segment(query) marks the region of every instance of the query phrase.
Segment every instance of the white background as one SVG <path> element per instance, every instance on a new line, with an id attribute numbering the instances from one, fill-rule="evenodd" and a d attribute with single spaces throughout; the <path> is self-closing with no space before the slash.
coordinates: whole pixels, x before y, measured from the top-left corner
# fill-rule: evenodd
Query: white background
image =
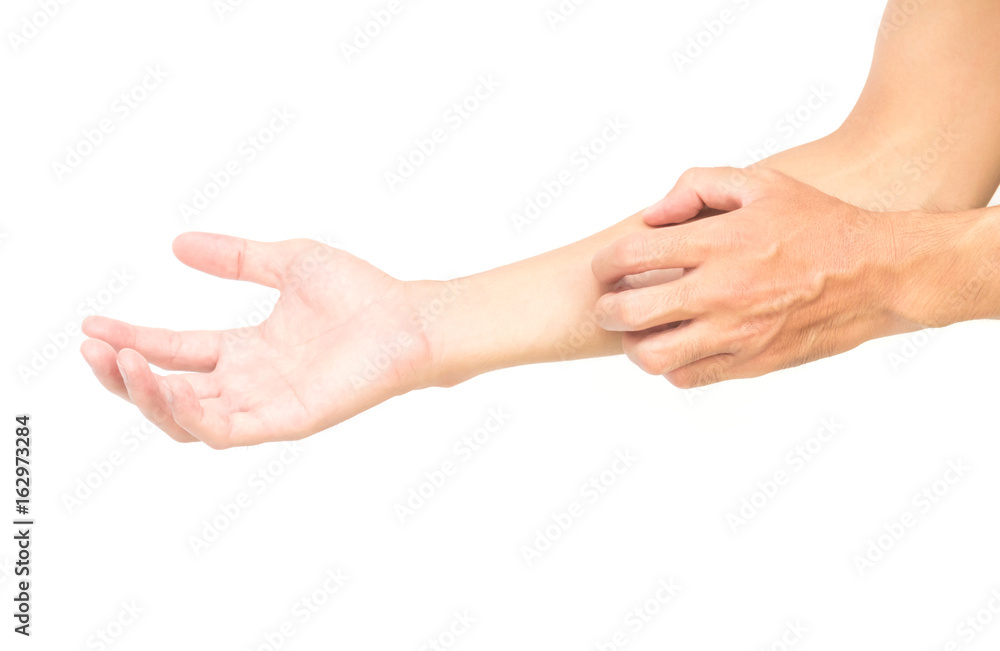
<path id="1" fill-rule="evenodd" d="M 387 28 L 349 62 L 341 49 L 385 2 L 246 2 L 220 19 L 210 0 L 154 3 L 101 0 L 68 3 L 16 53 L 10 39 L 39 8 L 35 1 L 10 0 L 1 12 L 0 275 L 3 283 L 2 466 L 2 514 L 13 516 L 13 415 L 32 414 L 34 467 L 33 632 L 30 641 L 12 634 L 13 618 L 4 614 L 3 648 L 101 648 L 92 636 L 110 626 L 115 649 L 258 649 L 287 620 L 296 630 L 281 648 L 419 649 L 466 610 L 478 620 L 453 649 L 594 649 L 625 628 L 628 649 L 776 649 L 790 622 L 809 628 L 794 649 L 996 647 L 1000 625 L 991 621 L 971 642 L 956 626 L 986 606 L 1000 581 L 996 500 L 1000 485 L 996 414 L 997 333 L 994 323 L 965 324 L 936 334 L 879 340 L 841 356 L 763 378 L 685 393 L 617 358 L 498 371 L 455 388 L 408 394 L 304 441 L 302 453 L 260 494 L 248 479 L 279 456 L 281 445 L 216 452 L 202 445 L 179 445 L 157 431 L 143 443 L 127 432 L 144 422 L 134 408 L 101 389 L 77 351 L 82 336 L 60 337 L 123 268 L 133 278 L 100 311 L 135 323 L 173 328 L 231 328 L 255 314 L 270 291 L 200 275 L 172 258 L 171 239 L 190 228 L 270 240 L 312 236 L 346 249 L 403 278 L 453 278 L 539 253 L 599 230 L 659 198 L 687 166 L 737 163 L 771 136 L 785 148 L 826 134 L 843 120 L 863 86 L 882 9 L 879 2 L 775 0 L 747 4 L 592 0 L 553 30 L 544 15 L 557 1 L 484 3 L 437 0 L 406 2 Z M 534 223 L 518 233 L 509 219 L 613 116 L 628 124 L 624 134 Z M 476 86 L 479 75 L 492 75 L 502 86 L 394 193 L 383 175 Z M 282 106 L 296 119 L 189 225 L 178 210 Z M 499 406 L 512 418 L 411 518 L 401 525 L 393 509 Z M 859 572 L 853 559 L 944 473 L 951 459 L 972 469 L 867 572 Z M 826 420 L 843 427 L 737 534 L 728 519 Z M 535 563 L 525 563 L 521 549 L 575 499 L 586 511 Z M 735 22 L 681 73 L 671 57 L 726 7 Z M 241 491 L 253 501 L 205 552 L 196 555 L 189 542 Z M 618 449 L 639 459 L 594 505 L 581 498 L 580 486 L 609 467 Z M 52 168 L 105 117 L 115 129 L 61 181 Z M 305 624 L 292 611 L 336 567 L 350 578 Z M 654 595 L 660 579 L 673 579 L 681 591 L 636 633 L 623 618 Z M 169 75 L 125 120 L 111 107 L 157 64 Z M 803 103 L 818 84 L 834 96 L 788 139 L 777 122 Z M 1 613 L 11 613 L 13 540 L 9 519 L 0 549 Z M 25 380 L 17 369 L 52 342 L 63 344 L 37 375 Z M 115 625 L 124 601 L 144 610 L 123 632 Z M 117 451 L 123 461 L 104 479 L 93 473 Z"/>

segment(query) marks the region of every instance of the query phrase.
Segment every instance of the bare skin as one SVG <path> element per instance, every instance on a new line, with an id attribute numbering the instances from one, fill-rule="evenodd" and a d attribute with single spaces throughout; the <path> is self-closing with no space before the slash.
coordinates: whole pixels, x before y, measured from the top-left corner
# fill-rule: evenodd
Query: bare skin
<path id="1" fill-rule="evenodd" d="M 881 34 L 869 81 L 855 110 L 840 129 L 827 137 L 766 159 L 757 167 L 783 172 L 767 178 L 768 193 L 717 204 L 723 210 L 753 210 L 752 226 L 727 229 L 740 211 L 663 229 L 660 224 L 689 218 L 697 203 L 645 221 L 641 212 L 580 242 L 523 261 L 452 282 L 398 280 L 347 253 L 307 239 L 265 244 L 221 235 L 186 233 L 174 242 L 175 255 L 185 264 L 217 276 L 259 283 L 282 290 L 273 314 L 262 325 L 244 330 L 176 332 L 140 327 L 101 317 L 87 318 L 82 353 L 105 388 L 136 405 L 149 420 L 178 441 L 201 441 L 216 449 L 301 438 L 330 427 L 393 396 L 428 386 L 451 386 L 487 371 L 516 365 L 619 354 L 626 349 L 635 360 L 642 337 L 659 337 L 683 315 L 664 298 L 682 286 L 706 297 L 723 285 L 694 283 L 697 271 L 675 282 L 681 268 L 724 262 L 721 244 L 746 243 L 749 252 L 737 263 L 747 286 L 744 301 L 705 312 L 716 323 L 760 333 L 758 357 L 742 358 L 746 375 L 838 352 L 880 333 L 988 313 L 973 306 L 954 316 L 921 296 L 941 294 L 932 288 L 886 299 L 885 321 L 847 327 L 837 321 L 833 300 L 794 317 L 816 286 L 771 282 L 798 274 L 828 246 L 839 252 L 825 259 L 847 259 L 831 219 L 866 219 L 885 211 L 969 209 L 988 201 L 1000 177 L 1000 55 L 991 40 L 1000 21 L 1000 6 L 992 0 L 926 3 L 901 27 Z M 603 261 L 621 238 L 651 238 L 648 250 L 669 230 L 714 233 L 713 246 L 704 248 L 705 260 L 666 258 L 639 275 L 607 271 Z M 886 243 L 870 242 L 872 255 L 884 244 L 896 254 L 896 276 L 947 266 L 911 221 L 896 220 Z M 643 289 L 654 299 L 659 312 L 641 315 L 637 324 L 601 322 L 610 312 L 606 295 Z M 976 251 L 956 247 L 968 259 L 948 281 L 961 288 L 977 273 Z M 838 293 L 852 315 L 873 299 L 870 290 L 841 289 Z M 671 369 L 667 377 L 684 386 L 722 379 L 726 376 Z M 780 347 L 760 347 L 770 331 L 760 323 L 795 323 Z M 838 331 L 840 335 L 796 347 L 794 333 Z M 995 220 L 963 212 L 963 218 L 993 238 Z M 740 192 L 765 170 L 744 171 L 725 191 Z M 940 151 L 914 180 L 909 166 L 934 147 Z M 958 135 L 947 147 L 940 146 L 942 125 L 953 125 Z M 745 325 L 753 314 L 771 315 L 756 325 Z M 880 222 L 867 233 L 891 231 Z M 773 284 L 785 293 L 766 294 Z M 696 358 L 694 347 L 680 361 Z M 151 366 L 180 373 L 155 373 Z"/>
<path id="2" fill-rule="evenodd" d="M 624 334 L 623 347 L 628 357 L 645 371 L 664 376 L 675 385 L 687 388 L 735 378 L 754 377 L 850 350 L 867 340 L 971 319 L 1000 317 L 1000 230 L 996 208 L 955 213 L 871 212 L 837 199 L 775 170 L 691 169 L 664 200 L 644 212 L 646 224 L 663 228 L 622 238 L 596 254 L 593 265 L 595 275 L 606 284 L 618 287 L 598 300 L 601 326 Z M 620 287 L 629 276 L 670 268 L 684 268 L 684 276 L 673 282 L 642 288 Z M 689 221 L 707 208 L 724 211 L 721 215 Z"/>
<path id="3" fill-rule="evenodd" d="M 995 211 L 969 211 L 986 205 L 1000 183 L 1000 52 L 995 36 L 1000 26 L 1000 3 L 990 0 L 927 2 L 892 0 L 887 7 L 867 84 L 854 110 L 834 135 L 776 155 L 747 170 L 689 170 L 665 199 L 646 212 L 646 224 L 659 227 L 695 218 L 704 207 L 733 212 L 684 225 L 634 235 L 601 251 L 594 260 L 595 272 L 611 291 L 600 300 L 606 328 L 626 332 L 623 349 L 639 366 L 685 388 L 736 378 L 752 377 L 843 352 L 873 338 L 976 318 L 996 318 L 999 274 L 990 271 L 997 242 Z M 684 280 L 639 291 L 616 292 L 631 267 L 647 272 L 679 266 L 686 268 Z M 779 170 L 832 196 L 770 171 Z"/>

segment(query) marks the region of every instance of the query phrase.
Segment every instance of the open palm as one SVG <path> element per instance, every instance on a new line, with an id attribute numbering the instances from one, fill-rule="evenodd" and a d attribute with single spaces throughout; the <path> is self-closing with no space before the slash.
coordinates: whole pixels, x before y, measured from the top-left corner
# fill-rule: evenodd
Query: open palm
<path id="1" fill-rule="evenodd" d="M 174 240 L 174 255 L 191 267 L 221 277 L 254 282 L 281 290 L 281 294 L 270 316 L 258 326 L 222 331 L 175 331 L 135 326 L 103 317 L 89 317 L 82 326 L 88 338 L 80 350 L 102 384 L 112 392 L 135 404 L 150 421 L 179 441 L 203 441 L 214 449 L 301 438 L 340 422 L 391 397 L 423 385 L 431 354 L 417 315 L 428 292 L 427 283 L 404 283 L 347 253 L 311 240 L 262 243 L 220 235 L 187 233 Z M 152 372 L 150 364 L 168 370 L 187 371 L 163 376 Z"/>

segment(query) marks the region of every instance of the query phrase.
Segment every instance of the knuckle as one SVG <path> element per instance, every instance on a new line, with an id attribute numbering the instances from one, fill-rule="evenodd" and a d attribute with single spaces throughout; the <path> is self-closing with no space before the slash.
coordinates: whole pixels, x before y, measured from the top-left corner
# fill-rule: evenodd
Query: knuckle
<path id="1" fill-rule="evenodd" d="M 248 246 L 246 240 L 241 240 L 235 254 L 235 278 L 241 281 L 244 277 L 244 266 L 246 261 Z"/>
<path id="2" fill-rule="evenodd" d="M 628 269 L 632 269 L 641 265 L 645 258 L 647 253 L 647 247 L 646 238 L 641 234 L 629 236 L 620 240 L 616 246 L 615 253 L 615 259 L 621 267 Z"/>
<path id="3" fill-rule="evenodd" d="M 687 169 L 682 175 L 682 177 L 689 181 L 694 181 L 710 173 L 714 170 L 726 168 L 722 168 L 703 166 L 695 166 Z"/>
<path id="4" fill-rule="evenodd" d="M 674 284 L 667 284 L 667 290 L 660 294 L 660 308 L 666 311 L 679 308 L 688 308 L 694 305 L 699 298 L 696 287 L 691 283 L 678 283 Z"/>
<path id="5" fill-rule="evenodd" d="M 180 335 L 176 332 L 171 332 L 169 336 L 169 358 L 171 362 L 176 362 L 181 354 L 183 345 L 183 341 Z"/>
<path id="6" fill-rule="evenodd" d="M 686 363 L 693 363 L 702 358 L 704 349 L 702 341 L 697 339 L 690 339 L 679 342 L 677 354 L 677 358 Z"/>
<path id="7" fill-rule="evenodd" d="M 697 366 L 693 368 L 689 367 L 683 367 L 665 375 L 669 382 L 680 389 L 692 389 L 720 382 L 726 379 L 726 367 L 720 363 L 712 363 Z"/>
<path id="8" fill-rule="evenodd" d="M 672 228 L 658 231 L 649 244 L 646 252 L 654 263 L 669 260 L 677 252 L 684 249 L 689 239 L 676 228 Z"/>

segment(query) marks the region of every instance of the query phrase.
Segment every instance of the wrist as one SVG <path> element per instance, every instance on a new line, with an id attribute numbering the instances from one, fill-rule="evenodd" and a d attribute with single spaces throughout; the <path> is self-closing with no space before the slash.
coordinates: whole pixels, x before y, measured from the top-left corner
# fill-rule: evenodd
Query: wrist
<path id="1" fill-rule="evenodd" d="M 968 320 L 997 317 L 999 295 L 997 285 L 1000 280 L 1000 249 L 997 245 L 997 216 L 995 211 L 979 210 L 953 213 L 900 212 L 887 215 L 893 236 L 893 310 L 900 320 L 911 325 L 910 329 L 937 328 Z"/>
<path id="2" fill-rule="evenodd" d="M 423 355 L 417 364 L 406 391 L 434 387 L 450 387 L 472 378 L 478 374 L 466 366 L 454 351 L 464 347 L 459 338 L 464 336 L 462 328 L 455 325 L 461 318 L 458 314 L 471 289 L 471 283 L 467 277 L 445 281 L 425 280 L 408 283 L 411 300 L 411 317 L 413 337 L 419 340 Z"/>

